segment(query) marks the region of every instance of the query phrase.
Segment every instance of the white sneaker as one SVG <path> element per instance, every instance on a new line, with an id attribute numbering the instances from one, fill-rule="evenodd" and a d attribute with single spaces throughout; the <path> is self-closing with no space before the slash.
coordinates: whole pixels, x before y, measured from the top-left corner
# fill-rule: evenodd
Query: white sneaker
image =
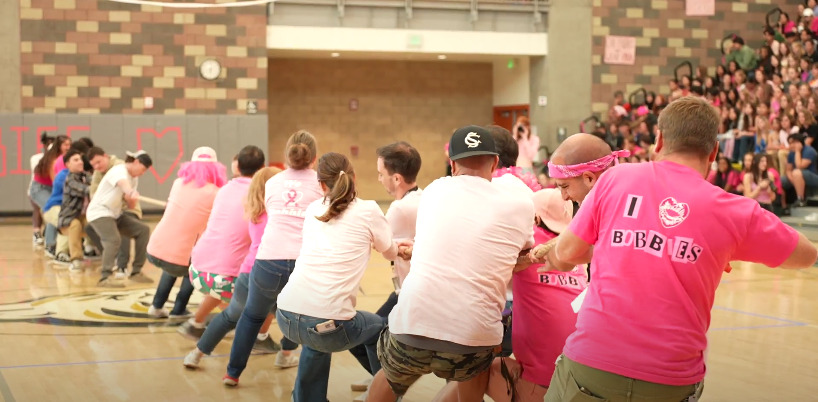
<path id="1" fill-rule="evenodd" d="M 284 355 L 282 352 L 278 352 L 276 356 L 275 365 L 280 368 L 289 368 L 298 366 L 300 356 L 292 352 L 288 355 Z"/>
<path id="2" fill-rule="evenodd" d="M 353 402 L 366 402 L 366 401 L 368 397 L 368 390 L 366 391 L 354 399 L 353 398 Z"/>
<path id="3" fill-rule="evenodd" d="M 127 278 L 127 274 L 125 269 L 123 268 L 117 268 L 114 273 L 114 279 L 119 280 L 124 280 Z"/>
<path id="4" fill-rule="evenodd" d="M 160 308 L 158 309 L 151 305 L 148 311 L 148 315 L 154 318 L 165 318 L 169 317 L 169 311 L 164 308 Z"/>
<path id="5" fill-rule="evenodd" d="M 75 260 L 71 262 L 70 267 L 70 272 L 82 272 L 83 270 L 83 262 L 80 260 Z"/>
<path id="6" fill-rule="evenodd" d="M 372 382 L 373 381 L 373 377 L 369 377 L 369 378 L 351 384 L 351 390 L 356 392 L 360 392 L 368 390 L 368 388 Z"/>
<path id="7" fill-rule="evenodd" d="M 187 354 L 184 359 L 183 364 L 186 367 L 190 369 L 195 369 L 199 368 L 199 364 L 201 359 L 204 354 L 196 348 Z"/>

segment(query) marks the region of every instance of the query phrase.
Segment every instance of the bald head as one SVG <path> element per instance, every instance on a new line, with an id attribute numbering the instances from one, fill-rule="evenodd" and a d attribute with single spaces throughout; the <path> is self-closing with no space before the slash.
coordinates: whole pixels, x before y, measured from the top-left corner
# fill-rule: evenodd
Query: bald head
<path id="1" fill-rule="evenodd" d="M 562 142 L 552 155 L 551 162 L 560 165 L 574 165 L 592 161 L 610 155 L 612 151 L 610 145 L 598 137 L 590 134 L 582 133 L 578 133 L 570 136 Z"/>

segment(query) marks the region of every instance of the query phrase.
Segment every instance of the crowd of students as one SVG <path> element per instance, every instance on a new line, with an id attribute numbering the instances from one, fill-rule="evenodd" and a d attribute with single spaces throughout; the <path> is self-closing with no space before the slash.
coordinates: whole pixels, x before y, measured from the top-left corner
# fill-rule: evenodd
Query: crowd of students
<path id="1" fill-rule="evenodd" d="M 670 102 L 684 96 L 696 96 L 707 100 L 720 110 L 719 140 L 721 153 L 708 180 L 727 191 L 756 199 L 765 207 L 781 215 L 789 215 L 791 206 L 804 206 L 808 197 L 818 186 L 818 154 L 812 144 L 818 136 L 818 53 L 816 46 L 818 35 L 818 9 L 812 0 L 791 10 L 781 10 L 777 23 L 765 27 L 761 33 L 758 50 L 752 48 L 738 35 L 732 36 L 732 44 L 722 63 L 710 72 L 706 66 L 699 66 L 692 74 L 669 80 L 670 93 L 664 94 L 647 93 L 644 100 L 632 105 L 627 102 L 621 92 L 616 92 L 614 103 L 608 114 L 608 123 L 596 132 L 617 148 L 631 150 L 631 161 L 649 161 L 654 143 L 657 117 L 663 108 Z M 791 19 L 790 14 L 798 16 Z"/>

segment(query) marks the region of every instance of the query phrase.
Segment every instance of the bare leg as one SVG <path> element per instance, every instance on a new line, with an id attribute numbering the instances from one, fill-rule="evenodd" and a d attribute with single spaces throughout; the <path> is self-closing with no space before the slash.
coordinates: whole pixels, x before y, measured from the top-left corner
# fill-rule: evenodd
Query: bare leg
<path id="1" fill-rule="evenodd" d="M 208 296 L 204 297 L 195 314 L 194 321 L 198 324 L 203 324 L 210 313 L 218 306 L 224 304 L 221 300 Z"/>
<path id="2" fill-rule="evenodd" d="M 458 402 L 481 402 L 488 387 L 490 374 L 490 370 L 486 370 L 474 378 L 464 382 L 456 382 L 457 386 Z"/>
<path id="3" fill-rule="evenodd" d="M 397 398 L 387 381 L 385 376 L 382 371 L 378 371 L 375 376 L 369 388 L 369 394 L 367 400 L 369 402 L 395 402 Z"/>
<path id="4" fill-rule="evenodd" d="M 271 323 L 275 317 L 275 315 L 273 314 L 268 314 L 267 318 L 266 319 L 262 325 L 259 332 L 260 334 L 265 333 L 267 333 L 271 324 Z"/>
<path id="5" fill-rule="evenodd" d="M 791 181 L 795 189 L 798 199 L 800 200 L 804 199 L 805 187 L 805 182 L 802 171 L 800 169 L 792 170 Z"/>

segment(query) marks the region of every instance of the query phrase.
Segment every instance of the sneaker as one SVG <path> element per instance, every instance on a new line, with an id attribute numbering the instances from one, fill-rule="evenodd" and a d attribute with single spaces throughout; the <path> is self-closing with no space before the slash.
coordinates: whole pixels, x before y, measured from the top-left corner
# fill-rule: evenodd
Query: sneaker
<path id="1" fill-rule="evenodd" d="M 353 402 L 366 402 L 366 401 L 368 397 L 368 390 L 366 390 L 366 391 L 357 397 L 353 399 Z"/>
<path id="2" fill-rule="evenodd" d="M 223 383 L 224 385 L 234 387 L 238 385 L 239 379 L 237 378 L 232 377 L 227 374 L 225 374 L 223 378 Z"/>
<path id="3" fill-rule="evenodd" d="M 178 327 L 177 332 L 183 336 L 192 340 L 197 341 L 203 334 L 206 328 L 197 328 L 188 320 L 183 323 Z"/>
<path id="4" fill-rule="evenodd" d="M 299 355 L 292 353 L 288 355 L 284 355 L 280 350 L 276 355 L 275 366 L 282 368 L 289 368 L 298 366 L 299 362 Z"/>
<path id="5" fill-rule="evenodd" d="M 795 207 L 806 207 L 807 205 L 806 201 L 802 199 L 798 199 L 796 202 Z"/>
<path id="6" fill-rule="evenodd" d="M 148 277 L 142 273 L 140 272 L 130 275 L 129 280 L 132 282 L 138 283 L 149 284 L 154 282 L 154 280 Z"/>
<path id="7" fill-rule="evenodd" d="M 83 265 L 81 260 L 75 260 L 70 263 L 70 272 L 82 272 L 83 268 Z"/>
<path id="8" fill-rule="evenodd" d="M 272 340 L 272 337 L 268 335 L 264 340 L 256 339 L 253 346 L 253 350 L 258 351 L 262 353 L 268 354 L 275 353 L 281 350 L 281 345 Z"/>
<path id="9" fill-rule="evenodd" d="M 53 260 L 56 256 L 55 254 L 56 252 L 56 246 L 45 246 L 44 251 L 44 255 L 49 258 Z"/>
<path id="10" fill-rule="evenodd" d="M 84 257 L 88 259 L 97 259 L 101 258 L 101 255 L 96 249 L 92 248 L 90 250 L 86 249 L 85 251 L 84 249 Z"/>
<path id="11" fill-rule="evenodd" d="M 155 318 L 165 318 L 169 317 L 169 315 L 168 311 L 164 308 L 160 308 L 158 309 L 151 305 L 149 309 L 147 314 L 152 317 Z"/>
<path id="12" fill-rule="evenodd" d="M 373 380 L 373 376 L 355 383 L 351 384 L 351 390 L 356 392 L 360 392 L 368 390 L 369 387 Z"/>
<path id="13" fill-rule="evenodd" d="M 101 279 L 97 284 L 98 287 L 113 288 L 124 288 L 125 284 L 120 281 L 116 280 L 116 278 L 109 276 L 109 277 Z"/>
<path id="14" fill-rule="evenodd" d="M 186 309 L 183 313 L 179 314 L 170 313 L 168 317 L 168 318 L 172 320 L 175 319 L 185 319 L 189 318 L 193 316 L 193 313 L 187 310 Z"/>
<path id="15" fill-rule="evenodd" d="M 196 348 L 189 353 L 184 357 L 183 365 L 187 368 L 191 369 L 195 369 L 199 368 L 199 364 L 201 359 L 204 354 L 200 352 L 198 348 Z"/>
<path id="16" fill-rule="evenodd" d="M 69 255 L 63 252 L 59 252 L 55 258 L 54 262 L 67 265 L 71 263 L 71 259 Z"/>
<path id="17" fill-rule="evenodd" d="M 118 280 L 123 280 L 127 278 L 126 269 L 124 268 L 117 268 L 114 273 L 114 278 Z"/>
<path id="18" fill-rule="evenodd" d="M 34 246 L 42 246 L 44 243 L 44 239 L 43 235 L 39 232 L 34 232 L 33 235 L 32 241 Z"/>

